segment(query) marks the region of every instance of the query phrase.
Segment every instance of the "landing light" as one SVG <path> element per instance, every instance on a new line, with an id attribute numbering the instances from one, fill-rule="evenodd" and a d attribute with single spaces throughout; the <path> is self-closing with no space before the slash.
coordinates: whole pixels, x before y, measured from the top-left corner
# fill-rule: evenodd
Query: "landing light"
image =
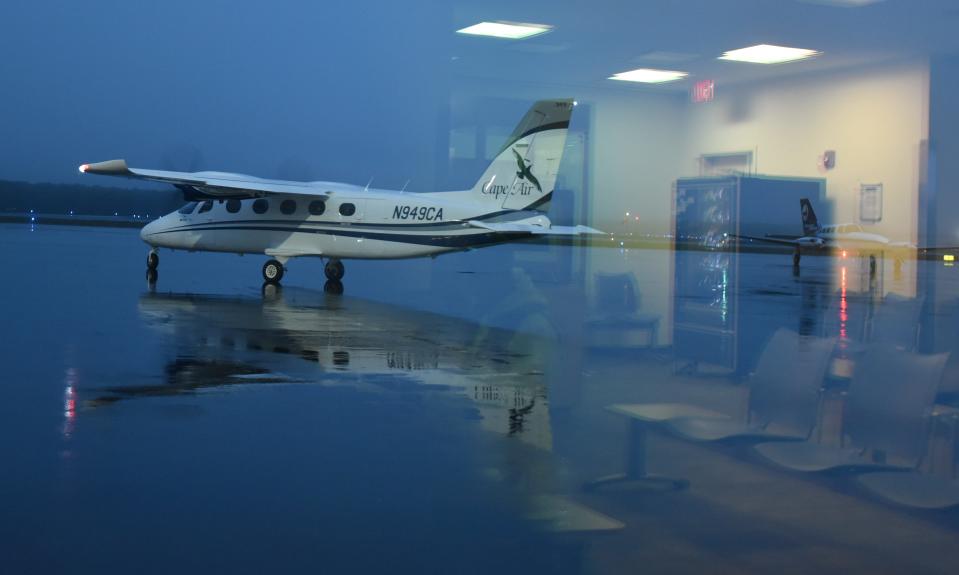
<path id="1" fill-rule="evenodd" d="M 688 73 L 680 71 L 661 70 L 646 68 L 637 69 L 618 73 L 608 78 L 614 80 L 647 83 L 663 83 L 678 80 L 688 76 Z"/>
<path id="2" fill-rule="evenodd" d="M 944 255 L 943 256 L 943 261 L 946 262 L 954 262 L 956 258 L 955 259 L 955 255 L 951 254 L 946 254 Z"/>
<path id="3" fill-rule="evenodd" d="M 79 172 L 84 173 L 88 170 L 89 166 L 88 164 L 81 164 L 83 165 L 79 166 Z"/>
<path id="4" fill-rule="evenodd" d="M 542 24 L 520 23 L 502 21 L 498 22 L 483 22 L 458 30 L 457 33 L 461 34 L 493 37 L 511 39 L 524 39 L 545 33 L 551 31 L 553 27 L 549 25 Z"/>
<path id="5" fill-rule="evenodd" d="M 761 44 L 745 48 L 725 52 L 719 59 L 761 64 L 775 64 L 802 60 L 821 54 L 815 50 Z"/>

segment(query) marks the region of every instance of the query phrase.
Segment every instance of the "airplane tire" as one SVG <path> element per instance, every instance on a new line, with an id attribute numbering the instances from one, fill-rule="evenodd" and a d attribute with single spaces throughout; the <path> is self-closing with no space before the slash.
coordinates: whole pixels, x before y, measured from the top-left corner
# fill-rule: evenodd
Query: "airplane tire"
<path id="1" fill-rule="evenodd" d="M 334 280 L 328 280 L 324 285 L 324 293 L 332 295 L 342 295 L 344 290 L 343 284 L 341 282 Z"/>
<path id="2" fill-rule="evenodd" d="M 284 272 L 283 266 L 279 261 L 271 259 L 264 264 L 262 272 L 265 282 L 274 284 L 278 284 L 282 279 Z"/>
<path id="3" fill-rule="evenodd" d="M 332 281 L 337 282 L 341 280 L 345 274 L 345 268 L 340 260 L 330 260 L 325 267 L 325 274 L 328 279 Z"/>
<path id="4" fill-rule="evenodd" d="M 159 255 L 155 252 L 152 251 L 148 253 L 147 260 L 147 268 L 150 270 L 157 270 L 159 263 Z"/>

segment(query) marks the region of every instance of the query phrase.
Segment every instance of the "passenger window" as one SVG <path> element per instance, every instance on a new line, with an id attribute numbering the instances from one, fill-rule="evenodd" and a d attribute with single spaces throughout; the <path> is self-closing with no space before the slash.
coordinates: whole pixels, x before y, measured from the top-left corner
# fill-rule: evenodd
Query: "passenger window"
<path id="1" fill-rule="evenodd" d="M 253 211 L 258 214 L 263 214 L 267 212 L 269 208 L 269 202 L 265 199 L 261 198 L 254 201 L 252 207 Z"/>
<path id="2" fill-rule="evenodd" d="M 186 215 L 194 213 L 192 212 L 197 208 L 198 202 L 189 202 L 177 211 L 178 213 Z"/>
<path id="3" fill-rule="evenodd" d="M 226 208 L 227 212 L 232 213 L 236 213 L 240 211 L 241 205 L 240 200 L 236 199 L 229 199 L 226 203 Z"/>
<path id="4" fill-rule="evenodd" d="M 290 215 L 295 213 L 297 208 L 296 202 L 291 199 L 287 199 L 281 202 L 280 208 L 281 212 L 286 215 Z"/>
<path id="5" fill-rule="evenodd" d="M 210 211 L 213 207 L 213 201 L 211 200 L 207 200 L 202 203 L 198 213 L 204 213 Z"/>
<path id="6" fill-rule="evenodd" d="M 344 203 L 339 206 L 339 213 L 344 216 L 350 216 L 354 215 L 356 211 L 356 206 L 352 203 Z"/>
<path id="7" fill-rule="evenodd" d="M 315 200 L 310 202 L 308 207 L 310 215 L 322 215 L 325 211 L 325 200 Z"/>

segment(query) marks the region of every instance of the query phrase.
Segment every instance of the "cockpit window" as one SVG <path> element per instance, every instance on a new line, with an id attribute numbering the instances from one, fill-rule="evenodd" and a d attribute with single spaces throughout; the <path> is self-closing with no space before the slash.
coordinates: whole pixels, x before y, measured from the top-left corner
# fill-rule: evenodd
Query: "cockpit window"
<path id="1" fill-rule="evenodd" d="M 200 208 L 198 212 L 196 213 L 202 213 L 210 211 L 213 207 L 213 201 L 211 200 L 207 200 L 202 203 Z"/>
<path id="2" fill-rule="evenodd" d="M 186 215 L 194 213 L 192 212 L 197 208 L 198 202 L 190 202 L 185 205 L 178 210 L 178 213 Z"/>

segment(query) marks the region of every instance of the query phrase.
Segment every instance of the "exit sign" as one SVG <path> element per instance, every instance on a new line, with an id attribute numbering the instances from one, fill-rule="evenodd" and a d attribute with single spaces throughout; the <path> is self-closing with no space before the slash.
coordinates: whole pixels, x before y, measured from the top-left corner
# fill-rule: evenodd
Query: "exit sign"
<path id="1" fill-rule="evenodd" d="M 691 98 L 694 103 L 703 103 L 711 101 L 714 99 L 714 80 L 703 80 L 695 83 L 692 91 Z"/>

